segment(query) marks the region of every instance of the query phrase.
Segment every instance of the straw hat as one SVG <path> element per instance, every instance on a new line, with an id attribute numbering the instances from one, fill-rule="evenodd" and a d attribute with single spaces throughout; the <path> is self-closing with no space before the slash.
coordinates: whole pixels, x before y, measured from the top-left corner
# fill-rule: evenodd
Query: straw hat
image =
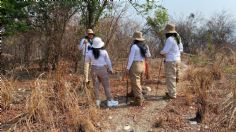
<path id="1" fill-rule="evenodd" d="M 165 33 L 177 33 L 175 29 L 175 25 L 173 24 L 167 24 L 165 28 Z"/>
<path id="2" fill-rule="evenodd" d="M 134 40 L 143 41 L 145 40 L 142 35 L 142 32 L 138 31 L 136 31 L 135 33 L 134 31 L 133 38 Z"/>
<path id="3" fill-rule="evenodd" d="M 93 39 L 93 43 L 92 47 L 95 48 L 102 48 L 104 45 L 104 43 L 100 37 L 96 37 Z"/>
<path id="4" fill-rule="evenodd" d="M 94 34 L 94 33 L 92 29 L 87 29 L 87 34 Z"/>

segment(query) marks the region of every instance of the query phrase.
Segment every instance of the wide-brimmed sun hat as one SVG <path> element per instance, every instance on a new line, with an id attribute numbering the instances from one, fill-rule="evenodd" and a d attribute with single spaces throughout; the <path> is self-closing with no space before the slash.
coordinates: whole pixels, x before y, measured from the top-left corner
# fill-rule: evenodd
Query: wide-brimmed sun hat
<path id="1" fill-rule="evenodd" d="M 95 37 L 93 40 L 93 42 L 92 47 L 95 48 L 102 48 L 104 45 L 104 43 L 100 37 Z"/>
<path id="2" fill-rule="evenodd" d="M 142 35 L 142 32 L 138 31 L 136 31 L 135 33 L 134 31 L 133 38 L 134 40 L 143 41 L 145 40 Z"/>
<path id="3" fill-rule="evenodd" d="M 165 33 L 177 33 L 175 29 L 175 25 L 173 24 L 167 24 L 165 28 Z"/>
<path id="4" fill-rule="evenodd" d="M 94 34 L 94 33 L 92 29 L 87 29 L 87 34 Z"/>

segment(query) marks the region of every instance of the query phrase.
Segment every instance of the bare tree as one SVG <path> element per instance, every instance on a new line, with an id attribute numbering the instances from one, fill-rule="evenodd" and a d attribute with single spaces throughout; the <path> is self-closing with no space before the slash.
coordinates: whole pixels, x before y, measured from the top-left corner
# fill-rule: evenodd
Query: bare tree
<path id="1" fill-rule="evenodd" d="M 217 13 L 213 16 L 207 21 L 206 26 L 208 30 L 208 31 L 211 35 L 213 43 L 219 46 L 227 43 L 231 43 L 233 38 L 233 34 L 236 27 L 235 22 L 235 21 L 226 11 L 222 11 L 218 13 Z"/>

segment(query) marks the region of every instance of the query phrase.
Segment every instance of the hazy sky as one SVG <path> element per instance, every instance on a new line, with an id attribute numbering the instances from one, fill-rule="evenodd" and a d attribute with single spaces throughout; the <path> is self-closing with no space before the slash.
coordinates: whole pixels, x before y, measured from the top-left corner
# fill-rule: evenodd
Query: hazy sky
<path id="1" fill-rule="evenodd" d="M 168 9 L 168 12 L 172 17 L 184 15 L 186 16 L 191 13 L 194 13 L 199 12 L 206 17 L 212 16 L 215 13 L 224 10 L 231 15 L 236 19 L 236 0 L 163 0 L 162 3 L 163 6 Z"/>

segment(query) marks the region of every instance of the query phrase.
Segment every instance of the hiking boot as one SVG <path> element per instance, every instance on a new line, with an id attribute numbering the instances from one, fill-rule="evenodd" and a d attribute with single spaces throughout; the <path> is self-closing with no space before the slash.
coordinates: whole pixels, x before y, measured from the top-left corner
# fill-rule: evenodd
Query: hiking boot
<path id="1" fill-rule="evenodd" d="M 148 91 L 146 90 L 142 90 L 142 94 L 145 95 L 149 94 L 148 93 Z"/>
<path id="2" fill-rule="evenodd" d="M 127 96 L 130 97 L 134 97 L 134 93 L 132 91 L 128 93 Z M 148 93 L 148 91 L 146 90 L 142 90 L 142 94 L 145 95 L 149 94 Z"/>
<path id="3" fill-rule="evenodd" d="M 132 91 L 128 93 L 127 96 L 130 97 L 134 97 L 134 93 Z"/>
<path id="4" fill-rule="evenodd" d="M 118 101 L 116 101 L 112 99 L 107 101 L 107 106 L 110 107 L 114 107 L 118 106 Z"/>
<path id="5" fill-rule="evenodd" d="M 143 101 L 144 101 L 142 98 L 138 97 L 136 97 L 133 102 L 129 103 L 132 105 L 137 106 L 142 106 L 143 105 Z"/>
<path id="6" fill-rule="evenodd" d="M 166 92 L 164 97 L 162 98 L 165 99 L 176 99 L 176 97 L 170 96 L 169 93 Z"/>

